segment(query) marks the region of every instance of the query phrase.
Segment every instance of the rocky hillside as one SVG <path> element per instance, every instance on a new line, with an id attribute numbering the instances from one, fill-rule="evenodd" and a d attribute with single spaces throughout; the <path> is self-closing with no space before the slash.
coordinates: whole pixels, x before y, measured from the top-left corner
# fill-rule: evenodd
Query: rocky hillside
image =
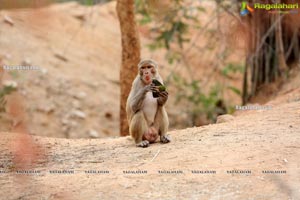
<path id="1" fill-rule="evenodd" d="M 7 72 L 6 79 L 12 79 L 18 83 L 23 102 L 26 108 L 29 129 L 31 134 L 43 136 L 65 138 L 100 138 L 119 135 L 119 75 L 121 59 L 121 39 L 114 1 L 110 3 L 93 6 L 84 6 L 74 2 L 50 5 L 36 9 L 26 9 L 0 10 L 0 62 L 10 66 L 29 65 L 38 66 L 41 70 L 35 71 L 15 71 Z M 202 90 L 206 91 L 210 89 L 210 82 L 220 78 L 220 73 L 214 66 L 214 52 L 209 51 L 199 57 L 199 51 L 192 48 L 193 44 L 203 48 L 209 43 L 210 33 L 206 35 L 200 30 L 194 30 L 189 33 L 191 40 L 187 58 L 192 61 L 189 70 L 180 63 L 175 66 L 170 65 L 165 61 L 165 50 L 150 52 L 146 45 L 149 43 L 149 26 L 139 26 L 142 43 L 142 58 L 150 57 L 158 61 L 160 65 L 160 72 L 165 79 L 169 79 L 173 73 L 179 73 L 187 76 L 187 70 L 192 71 L 194 76 L 206 83 Z M 177 89 L 170 83 L 170 96 L 168 104 L 168 108 L 171 124 L 171 129 L 187 127 L 191 125 L 190 120 L 186 112 L 186 104 L 175 104 Z M 210 13 L 204 13 L 200 20 L 208 30 L 215 28 L 216 20 L 205 26 L 210 21 Z M 1 127 L 0 131 L 10 131 L 10 120 L 5 116 L 0 116 Z M 224 94 L 232 98 L 227 98 L 228 102 L 240 104 L 240 97 L 229 90 Z M 241 87 L 241 76 L 235 76 L 227 82 L 223 82 L 225 86 L 232 82 L 237 88 Z M 233 60 L 241 60 L 240 50 Z M 207 3 L 207 11 L 215 5 Z"/>

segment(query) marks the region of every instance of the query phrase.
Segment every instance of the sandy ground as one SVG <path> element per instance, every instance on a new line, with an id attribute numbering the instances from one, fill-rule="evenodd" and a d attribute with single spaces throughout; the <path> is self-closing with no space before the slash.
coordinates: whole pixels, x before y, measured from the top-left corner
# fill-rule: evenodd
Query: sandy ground
<path id="1" fill-rule="evenodd" d="M 273 105 L 271 110 L 250 111 L 238 116 L 231 121 L 218 124 L 169 132 L 173 139 L 172 143 L 164 144 L 156 143 L 145 149 L 136 148 L 130 138 L 102 139 L 61 139 L 47 138 L 34 136 L 33 140 L 41 146 L 46 156 L 38 160 L 36 165 L 33 169 L 41 172 L 37 174 L 25 175 L 16 174 L 16 169 L 12 160 L 12 149 L 8 149 L 11 141 L 18 136 L 10 133 L 1 133 L 0 147 L 1 153 L 1 168 L 0 181 L 1 189 L 0 193 L 1 199 L 159 199 L 252 199 L 259 200 L 272 199 L 279 200 L 286 199 L 295 200 L 300 198 L 300 100 L 300 90 L 288 94 L 281 104 L 276 105 L 271 102 L 266 105 Z M 64 170 L 73 171 L 74 174 L 51 174 L 49 170 Z M 192 170 L 204 170 L 215 171 L 215 174 L 194 174 Z M 272 171 L 279 170 L 287 173 L 267 174 L 262 172 L 263 170 Z M 228 173 L 232 170 L 248 170 L 252 173 Z M 88 174 L 88 170 L 105 171 L 110 173 Z M 139 174 L 128 174 L 131 170 Z M 291 95 L 298 98 L 287 98 Z M 162 170 L 166 173 L 158 173 Z"/>

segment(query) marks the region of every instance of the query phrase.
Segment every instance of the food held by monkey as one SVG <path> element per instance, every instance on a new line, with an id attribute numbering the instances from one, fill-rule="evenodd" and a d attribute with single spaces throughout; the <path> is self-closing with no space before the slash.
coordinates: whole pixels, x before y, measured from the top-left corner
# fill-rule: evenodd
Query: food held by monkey
<path id="1" fill-rule="evenodd" d="M 170 138 L 167 134 L 169 124 L 168 117 L 165 107 L 168 97 L 168 93 L 163 85 L 163 81 L 161 77 L 158 72 L 158 66 L 156 62 L 150 59 L 140 61 L 138 68 L 139 72 L 132 84 L 132 86 L 127 102 L 126 109 L 127 113 L 127 117 L 129 124 L 129 131 L 135 142 L 138 147 L 147 147 L 151 143 L 155 142 L 159 136 L 162 143 L 166 143 L 170 142 Z"/>
<path id="2" fill-rule="evenodd" d="M 154 79 L 152 80 L 152 84 L 154 84 L 156 86 L 158 86 L 159 91 L 153 91 L 152 94 L 153 92 L 153 97 L 156 98 L 160 97 L 159 96 L 159 92 L 167 90 L 166 89 L 166 88 L 162 83 L 161 84 L 158 80 Z"/>

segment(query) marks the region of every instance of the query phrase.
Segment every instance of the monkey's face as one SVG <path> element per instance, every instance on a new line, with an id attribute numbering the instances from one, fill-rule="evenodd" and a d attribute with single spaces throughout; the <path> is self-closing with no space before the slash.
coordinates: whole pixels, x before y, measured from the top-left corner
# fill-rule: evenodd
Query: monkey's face
<path id="1" fill-rule="evenodd" d="M 141 81 L 142 80 L 144 84 L 148 85 L 152 83 L 152 79 L 155 77 L 156 71 L 155 67 L 151 65 L 145 65 L 141 66 L 139 70 L 141 72 L 139 72 L 141 77 Z"/>

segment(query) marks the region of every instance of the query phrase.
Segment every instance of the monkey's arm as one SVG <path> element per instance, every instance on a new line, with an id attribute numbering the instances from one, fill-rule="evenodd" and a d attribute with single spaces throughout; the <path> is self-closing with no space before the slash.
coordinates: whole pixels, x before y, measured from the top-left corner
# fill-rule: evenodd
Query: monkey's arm
<path id="1" fill-rule="evenodd" d="M 138 112 L 141 108 L 143 104 L 143 102 L 145 98 L 146 93 L 149 91 L 153 90 L 154 85 L 148 85 L 138 91 L 137 93 L 136 91 L 136 95 L 133 96 L 131 100 L 130 106 L 133 112 L 134 113 Z"/>

